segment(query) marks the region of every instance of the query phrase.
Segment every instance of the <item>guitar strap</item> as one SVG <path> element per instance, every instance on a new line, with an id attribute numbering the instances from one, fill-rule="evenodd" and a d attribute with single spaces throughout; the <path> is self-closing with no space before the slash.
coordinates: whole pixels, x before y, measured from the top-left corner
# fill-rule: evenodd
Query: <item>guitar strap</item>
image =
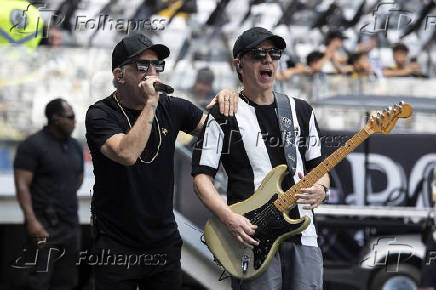
<path id="1" fill-rule="evenodd" d="M 294 176 L 296 168 L 296 157 L 295 134 L 291 108 L 288 96 L 277 92 L 273 92 L 274 94 L 277 106 L 277 114 L 281 133 L 284 146 L 284 151 L 285 157 L 291 177 Z"/>
<path id="2" fill-rule="evenodd" d="M 288 170 L 291 175 L 292 180 L 295 173 L 296 167 L 296 157 L 295 134 L 291 108 L 288 96 L 286 95 L 274 92 L 275 97 L 277 106 L 277 114 L 279 122 L 280 129 L 282 136 L 284 147 L 284 152 L 286 161 L 288 166 Z M 293 279 L 290 275 L 291 270 L 285 268 L 289 267 L 288 263 L 282 263 L 282 289 L 291 289 L 290 281 Z M 292 254 L 291 248 L 295 245 L 288 243 L 281 244 L 279 252 L 281 259 L 285 260 L 289 258 Z"/>

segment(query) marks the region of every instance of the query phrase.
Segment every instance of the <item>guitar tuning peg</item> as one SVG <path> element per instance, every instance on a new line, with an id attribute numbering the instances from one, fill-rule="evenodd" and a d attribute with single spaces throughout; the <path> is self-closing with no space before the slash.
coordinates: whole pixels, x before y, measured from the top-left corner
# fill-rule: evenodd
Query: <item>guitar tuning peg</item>
<path id="1" fill-rule="evenodd" d="M 380 116 L 380 112 L 377 112 L 377 116 Z"/>
<path id="2" fill-rule="evenodd" d="M 374 124 L 374 120 L 375 119 L 371 118 L 370 123 L 373 124 Z"/>
<path id="3" fill-rule="evenodd" d="M 376 119 L 376 123 L 379 124 L 380 120 L 380 118 L 378 116 Z"/>
<path id="4" fill-rule="evenodd" d="M 383 115 L 382 113 L 381 118 L 384 119 L 385 117 L 384 113 Z"/>
<path id="5" fill-rule="evenodd" d="M 384 108 L 383 113 L 386 113 L 387 110 L 385 109 Z"/>
<path id="6" fill-rule="evenodd" d="M 393 110 L 393 113 L 396 113 L 397 111 L 395 107 Z"/>
<path id="7" fill-rule="evenodd" d="M 404 101 L 400 101 L 399 104 L 400 105 L 404 105 Z"/>
<path id="8" fill-rule="evenodd" d="M 388 110 L 391 111 L 392 109 L 391 105 L 390 107 L 389 105 Z"/>
<path id="9" fill-rule="evenodd" d="M 389 110 L 387 113 L 388 118 L 391 114 L 391 112 Z"/>
<path id="10" fill-rule="evenodd" d="M 402 111 L 402 105 L 398 105 L 400 106 L 398 107 L 400 112 Z"/>

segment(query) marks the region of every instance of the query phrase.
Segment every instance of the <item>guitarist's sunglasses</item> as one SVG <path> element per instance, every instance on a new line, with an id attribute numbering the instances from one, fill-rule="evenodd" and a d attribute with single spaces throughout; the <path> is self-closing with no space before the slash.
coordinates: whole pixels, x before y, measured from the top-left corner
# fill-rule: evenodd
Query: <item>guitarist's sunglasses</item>
<path id="1" fill-rule="evenodd" d="M 147 60 L 133 59 L 125 62 L 120 65 L 121 66 L 128 64 L 136 64 L 136 67 L 137 71 L 142 72 L 146 72 L 149 68 L 150 65 L 153 65 L 157 73 L 158 72 L 163 72 L 165 67 L 165 61 L 163 60 Z"/>
<path id="2" fill-rule="evenodd" d="M 273 48 L 256 48 L 248 51 L 248 53 L 252 59 L 258 60 L 262 60 L 266 59 L 267 55 L 268 53 L 273 61 L 278 60 L 281 58 L 282 51 L 281 49 Z"/>

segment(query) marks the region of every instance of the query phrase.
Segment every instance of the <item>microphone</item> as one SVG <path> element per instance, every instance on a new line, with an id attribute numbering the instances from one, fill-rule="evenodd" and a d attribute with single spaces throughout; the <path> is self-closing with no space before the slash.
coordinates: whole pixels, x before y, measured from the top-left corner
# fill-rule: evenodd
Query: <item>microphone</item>
<path id="1" fill-rule="evenodd" d="M 168 94 L 172 94 L 174 91 L 174 89 L 170 86 L 160 82 L 154 82 L 153 85 L 156 91 L 160 91 Z"/>

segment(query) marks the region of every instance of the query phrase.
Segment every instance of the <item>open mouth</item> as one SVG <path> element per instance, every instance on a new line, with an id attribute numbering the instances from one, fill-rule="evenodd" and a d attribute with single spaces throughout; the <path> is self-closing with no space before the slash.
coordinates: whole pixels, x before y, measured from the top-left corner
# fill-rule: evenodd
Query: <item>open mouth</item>
<path id="1" fill-rule="evenodd" d="M 272 70 L 261 70 L 260 73 L 261 77 L 272 77 Z"/>

